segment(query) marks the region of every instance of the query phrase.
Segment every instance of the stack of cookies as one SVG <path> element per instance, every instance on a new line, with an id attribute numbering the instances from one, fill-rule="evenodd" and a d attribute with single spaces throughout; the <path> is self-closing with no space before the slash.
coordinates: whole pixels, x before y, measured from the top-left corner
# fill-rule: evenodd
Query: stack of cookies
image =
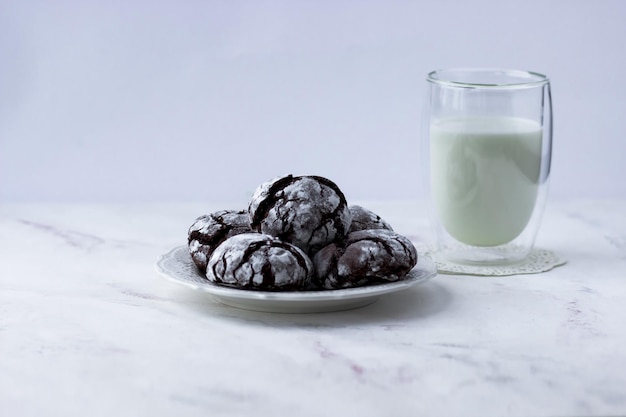
<path id="1" fill-rule="evenodd" d="M 408 238 L 394 232 L 389 224 L 368 209 L 355 205 L 349 206 L 343 193 L 334 182 L 320 176 L 296 176 L 288 175 L 261 184 L 252 197 L 247 211 L 223 210 L 197 218 L 188 231 L 188 246 L 192 260 L 208 280 L 220 285 L 251 290 L 281 291 L 335 289 L 348 288 L 402 280 L 417 263 L 417 251 Z"/>

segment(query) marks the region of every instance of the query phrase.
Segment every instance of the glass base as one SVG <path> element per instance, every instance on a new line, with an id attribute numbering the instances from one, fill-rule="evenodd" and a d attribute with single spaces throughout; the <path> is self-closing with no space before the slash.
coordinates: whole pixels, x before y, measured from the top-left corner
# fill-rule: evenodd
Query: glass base
<path id="1" fill-rule="evenodd" d="M 527 257 L 530 252 L 531 248 L 526 248 L 509 245 L 494 247 L 471 247 L 449 248 L 440 248 L 439 252 L 442 257 L 448 261 L 459 264 L 484 266 L 495 265 L 509 265 L 521 262 Z"/>
<path id="2" fill-rule="evenodd" d="M 452 262 L 446 259 L 435 249 L 426 245 L 418 246 L 418 251 L 425 256 L 429 257 L 435 262 L 438 272 L 442 274 L 467 275 L 478 276 L 507 276 L 525 274 L 534 274 L 548 271 L 558 266 L 566 263 L 566 259 L 560 255 L 549 250 L 540 248 L 533 248 L 528 255 L 522 260 L 516 263 L 487 265 L 479 264 L 464 264 Z"/>

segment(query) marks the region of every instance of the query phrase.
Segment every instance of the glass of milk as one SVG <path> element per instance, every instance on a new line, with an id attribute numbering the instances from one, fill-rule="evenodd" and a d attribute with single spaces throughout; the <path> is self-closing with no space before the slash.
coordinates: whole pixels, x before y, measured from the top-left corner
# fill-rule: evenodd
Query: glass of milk
<path id="1" fill-rule="evenodd" d="M 427 78 L 427 98 L 423 128 L 423 164 L 438 252 L 449 261 L 465 264 L 507 264 L 523 260 L 533 248 L 546 199 L 550 169 L 552 142 L 552 109 L 549 79 L 541 74 L 526 71 L 493 69 L 448 69 L 430 72 Z"/>

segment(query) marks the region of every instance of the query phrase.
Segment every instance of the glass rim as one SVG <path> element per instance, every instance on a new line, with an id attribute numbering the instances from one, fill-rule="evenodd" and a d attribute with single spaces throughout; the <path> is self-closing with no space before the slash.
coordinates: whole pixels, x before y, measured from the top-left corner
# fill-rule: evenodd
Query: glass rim
<path id="1" fill-rule="evenodd" d="M 431 83 L 450 87 L 469 88 L 483 88 L 506 89 L 526 88 L 540 86 L 544 85 L 549 83 L 549 79 L 546 75 L 536 72 L 523 70 L 496 68 L 451 68 L 447 69 L 439 69 L 429 72 L 426 80 Z M 459 79 L 458 75 L 470 75 L 486 77 L 490 76 L 495 78 L 495 76 L 508 77 L 509 82 L 471 82 Z M 457 74 L 457 79 L 455 79 L 449 75 Z M 442 77 L 445 73 L 447 76 Z"/>

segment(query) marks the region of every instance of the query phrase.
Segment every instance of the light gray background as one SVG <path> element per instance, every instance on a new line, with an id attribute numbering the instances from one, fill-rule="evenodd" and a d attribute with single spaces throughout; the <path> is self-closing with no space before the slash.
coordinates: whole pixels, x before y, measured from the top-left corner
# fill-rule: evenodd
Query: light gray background
<path id="1" fill-rule="evenodd" d="M 0 8 L 0 201 L 152 201 L 185 200 L 245 202 L 258 183 L 284 173 L 324 175 L 336 181 L 350 199 L 370 200 L 422 198 L 419 141 L 425 74 L 431 69 L 450 67 L 502 67 L 533 70 L 547 74 L 552 80 L 555 115 L 555 147 L 550 198 L 626 198 L 626 1 L 230 1 L 2 1 Z"/>

